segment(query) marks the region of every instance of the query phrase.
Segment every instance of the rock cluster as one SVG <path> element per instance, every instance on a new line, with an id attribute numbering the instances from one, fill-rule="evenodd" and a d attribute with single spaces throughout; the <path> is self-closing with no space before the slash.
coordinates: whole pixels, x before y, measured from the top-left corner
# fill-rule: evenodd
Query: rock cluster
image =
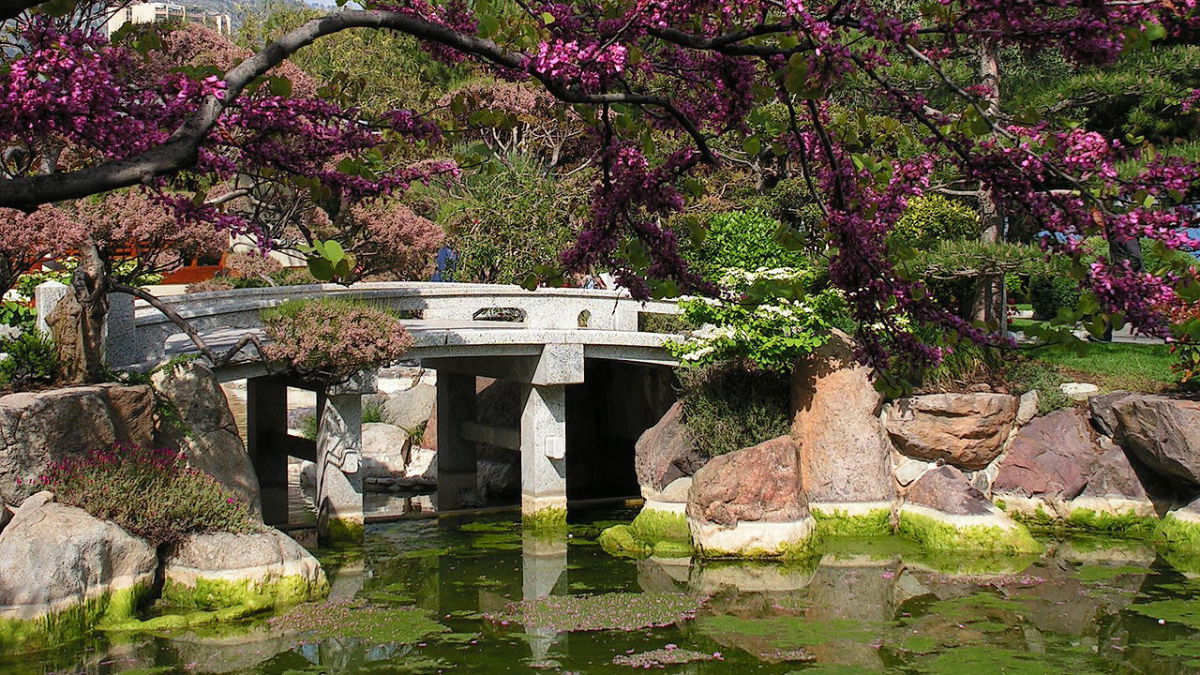
<path id="1" fill-rule="evenodd" d="M 179 627 L 239 616 L 278 605 L 316 599 L 328 591 L 324 573 L 314 557 L 280 532 L 263 527 L 261 532 L 237 535 L 225 533 L 196 535 L 160 555 L 155 546 L 108 521 L 90 515 L 82 509 L 58 504 L 50 492 L 40 492 L 26 499 L 0 533 L 0 650 L 42 649 L 83 635 L 98 625 L 113 627 Z M 156 578 L 164 578 L 163 595 L 172 606 L 204 610 L 191 615 L 171 614 L 141 622 L 135 617 L 140 604 L 156 593 Z"/>

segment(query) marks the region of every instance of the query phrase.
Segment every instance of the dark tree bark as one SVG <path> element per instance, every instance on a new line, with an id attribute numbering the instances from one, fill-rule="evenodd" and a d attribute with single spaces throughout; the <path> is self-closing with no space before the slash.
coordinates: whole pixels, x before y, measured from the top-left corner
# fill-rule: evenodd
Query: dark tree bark
<path id="1" fill-rule="evenodd" d="M 981 275 L 976 280 L 970 319 L 985 324 L 989 329 L 1002 331 L 1006 329 L 1006 304 L 1004 275 Z M 987 89 L 987 105 L 985 111 L 991 118 L 999 112 L 1000 98 L 1000 66 L 998 52 L 995 43 L 985 42 L 980 46 L 980 81 Z M 991 191 L 981 184 L 977 194 L 981 227 L 980 241 L 984 243 L 996 243 L 1004 239 L 1004 216 Z"/>

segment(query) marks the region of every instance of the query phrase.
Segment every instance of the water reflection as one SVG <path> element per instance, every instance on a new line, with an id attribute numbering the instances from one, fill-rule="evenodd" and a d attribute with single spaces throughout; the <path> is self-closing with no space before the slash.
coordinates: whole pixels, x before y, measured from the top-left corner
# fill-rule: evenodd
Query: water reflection
<path id="1" fill-rule="evenodd" d="M 617 559 L 600 551 L 593 539 L 605 522 L 576 524 L 571 541 L 523 535 L 515 521 L 419 521 L 372 527 L 363 549 L 321 553 L 330 572 L 333 604 L 311 609 L 317 615 L 336 616 L 348 606 L 398 609 L 362 628 L 329 635 L 287 630 L 263 616 L 241 624 L 154 635 L 99 635 L 71 648 L 29 659 L 0 660 L 0 670 L 17 672 L 80 671 L 101 673 L 154 668 L 195 672 L 434 672 L 453 668 L 476 672 L 619 672 L 613 657 L 675 647 L 723 659 L 689 664 L 684 673 L 791 672 L 817 665 L 842 667 L 857 672 L 1187 672 L 1200 664 L 1200 584 L 1172 569 L 1140 543 L 1078 539 L 1051 543 L 1041 558 L 981 558 L 930 555 L 897 538 L 832 540 L 821 557 L 790 563 L 697 562 L 679 558 Z M 516 601 L 604 594 L 619 598 L 692 596 L 699 607 L 694 618 L 673 626 L 635 628 L 638 618 L 609 606 L 614 630 L 565 633 L 554 616 L 524 624 L 503 619 Z"/>

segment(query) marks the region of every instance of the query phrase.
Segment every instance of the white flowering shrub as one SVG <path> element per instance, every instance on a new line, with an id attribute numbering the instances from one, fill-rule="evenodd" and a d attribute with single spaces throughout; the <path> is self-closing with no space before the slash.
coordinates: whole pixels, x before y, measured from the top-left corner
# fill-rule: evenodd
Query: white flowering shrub
<path id="1" fill-rule="evenodd" d="M 703 364 L 732 360 L 747 360 L 764 369 L 779 372 L 790 372 L 795 361 L 823 345 L 839 318 L 846 316 L 846 305 L 839 291 L 827 288 L 818 290 L 820 272 L 804 268 L 762 268 L 753 272 L 735 269 L 727 270 L 721 280 L 723 291 L 720 298 L 688 298 L 679 302 L 685 317 L 693 325 L 701 326 L 686 339 L 667 345 L 673 354 L 684 362 Z"/>

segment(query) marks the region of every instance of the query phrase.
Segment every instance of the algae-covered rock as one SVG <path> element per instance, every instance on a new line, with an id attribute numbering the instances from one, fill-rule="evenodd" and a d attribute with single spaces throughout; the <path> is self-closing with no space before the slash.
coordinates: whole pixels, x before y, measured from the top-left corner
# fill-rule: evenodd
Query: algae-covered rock
<path id="1" fill-rule="evenodd" d="M 893 533 L 891 505 L 875 507 L 870 506 L 823 504 L 819 507 L 812 505 L 812 514 L 816 521 L 820 536 L 848 536 L 855 537 L 885 535 Z"/>
<path id="2" fill-rule="evenodd" d="M 325 575 L 316 559 L 292 539 L 277 530 L 267 530 L 259 533 L 247 534 L 216 533 L 191 536 L 175 547 L 165 562 L 163 598 L 170 605 L 208 610 L 219 610 L 249 605 L 257 607 L 293 604 L 322 597 L 329 590 Z"/>
<path id="3" fill-rule="evenodd" d="M 906 502 L 900 509 L 898 528 L 901 534 L 913 539 L 929 549 L 1015 553 L 1036 552 L 1042 550 L 1024 526 L 1012 520 L 971 485 L 962 473 L 949 465 L 927 473 L 909 489 Z"/>
<path id="4" fill-rule="evenodd" d="M 1155 545 L 1166 552 L 1181 558 L 1193 559 L 1200 563 L 1200 498 L 1186 506 L 1167 513 L 1160 522 L 1154 534 Z M 1200 565 L 1196 565 L 1198 571 L 1200 571 Z"/>
<path id="5" fill-rule="evenodd" d="M 619 525 L 608 528 L 602 532 L 598 540 L 604 550 L 613 555 L 643 557 L 652 554 L 661 557 L 686 557 L 692 554 L 689 528 L 686 517 L 683 513 L 656 509 L 644 508 L 630 525 Z"/>
<path id="6" fill-rule="evenodd" d="M 115 524 L 93 517 L 80 509 L 55 503 L 52 493 L 43 492 L 26 499 L 0 535 L 0 651 L 42 648 L 80 637 L 100 623 L 130 618 L 151 587 L 158 562 L 154 547 Z"/>
<path id="7" fill-rule="evenodd" d="M 804 555 L 809 554 L 816 528 L 801 486 L 796 442 L 791 436 L 783 436 L 757 445 L 714 458 L 694 476 L 686 512 L 693 543 L 697 550 L 710 557 L 770 557 Z"/>
<path id="8" fill-rule="evenodd" d="M 623 524 L 610 527 L 601 532 L 598 542 L 605 551 L 612 555 L 640 557 L 644 557 L 650 554 L 652 546 L 641 540 L 632 526 Z"/>

